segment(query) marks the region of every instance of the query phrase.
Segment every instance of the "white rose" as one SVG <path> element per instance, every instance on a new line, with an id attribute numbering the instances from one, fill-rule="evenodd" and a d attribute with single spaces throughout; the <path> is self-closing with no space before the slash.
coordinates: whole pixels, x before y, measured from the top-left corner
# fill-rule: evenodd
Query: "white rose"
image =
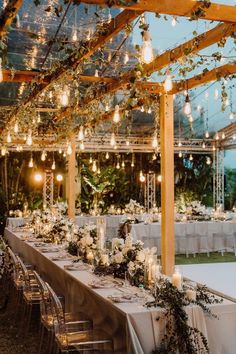
<path id="1" fill-rule="evenodd" d="M 122 253 L 125 257 L 127 254 L 127 252 L 132 248 L 125 246 L 122 248 Z"/>
<path id="2" fill-rule="evenodd" d="M 87 246 L 86 245 L 86 238 L 82 237 L 84 238 L 81 238 L 80 242 L 79 240 L 79 244 L 83 247 Z"/>
<path id="3" fill-rule="evenodd" d="M 114 262 L 118 264 L 122 263 L 123 259 L 124 261 L 124 257 L 122 253 L 123 252 L 119 252 L 113 256 L 113 258 Z"/>
<path id="4" fill-rule="evenodd" d="M 136 256 L 136 260 L 142 263 L 145 261 L 145 252 L 143 251 L 139 251 Z"/>
<path id="5" fill-rule="evenodd" d="M 124 240 L 119 238 L 113 238 L 112 241 L 112 249 L 117 248 L 122 245 L 124 244 Z"/>
<path id="6" fill-rule="evenodd" d="M 93 238 L 89 235 L 88 235 L 85 237 L 86 245 L 90 246 L 88 245 L 92 245 L 93 242 Z"/>

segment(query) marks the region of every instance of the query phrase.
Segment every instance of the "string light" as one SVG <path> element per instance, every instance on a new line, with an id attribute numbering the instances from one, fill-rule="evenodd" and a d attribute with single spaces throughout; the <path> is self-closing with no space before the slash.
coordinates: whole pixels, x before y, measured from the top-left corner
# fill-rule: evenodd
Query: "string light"
<path id="1" fill-rule="evenodd" d="M 119 105 L 117 105 L 116 104 L 114 113 L 113 117 L 113 121 L 114 123 L 118 123 L 120 120 L 120 118 Z"/>
<path id="2" fill-rule="evenodd" d="M 45 161 L 46 159 L 46 153 L 43 149 L 41 156 L 41 161 Z"/>
<path id="3" fill-rule="evenodd" d="M 173 16 L 171 23 L 172 27 L 175 27 L 177 25 L 177 21 L 175 16 Z"/>
<path id="4" fill-rule="evenodd" d="M 68 106 L 69 100 L 69 96 L 68 87 L 66 86 L 65 85 L 63 91 L 59 96 L 59 101 L 61 105 L 65 107 Z"/>
<path id="5" fill-rule="evenodd" d="M 152 144 L 152 148 L 155 149 L 158 147 L 158 143 L 157 132 L 155 132 L 153 137 Z"/>
<path id="6" fill-rule="evenodd" d="M 106 152 L 105 158 L 108 160 L 109 158 L 109 152 Z"/>
<path id="7" fill-rule="evenodd" d="M 67 155 L 71 155 L 72 153 L 72 148 L 71 144 L 68 144 L 67 151 L 66 150 Z"/>
<path id="8" fill-rule="evenodd" d="M 53 170 L 57 169 L 56 168 L 55 160 L 54 159 L 51 167 L 52 171 Z"/>
<path id="9" fill-rule="evenodd" d="M 130 143 L 128 139 L 126 139 L 126 146 L 129 146 L 130 144 Z"/>
<path id="10" fill-rule="evenodd" d="M 190 115 L 192 111 L 190 101 L 189 95 L 187 93 L 185 100 L 184 108 L 184 112 L 186 115 Z"/>
<path id="11" fill-rule="evenodd" d="M 32 139 L 32 131 L 30 130 L 29 129 L 28 134 L 26 140 L 26 144 L 29 146 L 31 146 L 33 142 Z"/>
<path id="12" fill-rule="evenodd" d="M 19 130 L 18 122 L 15 122 L 13 130 L 15 134 L 17 134 Z"/>
<path id="13" fill-rule="evenodd" d="M 148 64 L 153 61 L 154 58 L 152 45 L 151 43 L 151 39 L 149 31 L 144 31 L 143 34 L 143 44 L 141 50 L 141 61 L 144 63 Z"/>
<path id="14" fill-rule="evenodd" d="M 62 155 L 62 149 L 60 147 L 58 151 L 60 155 L 61 153 Z"/>
<path id="15" fill-rule="evenodd" d="M 204 141 L 203 140 L 202 147 L 204 150 L 206 147 L 206 145 Z"/>
<path id="16" fill-rule="evenodd" d="M 193 117 L 191 113 L 188 117 L 189 123 L 193 123 Z"/>
<path id="17" fill-rule="evenodd" d="M 152 111 L 151 107 L 149 107 L 147 113 L 150 114 L 152 113 Z"/>
<path id="18" fill-rule="evenodd" d="M 79 129 L 78 138 L 79 142 L 80 141 L 84 139 L 84 127 L 81 125 Z"/>
<path id="19" fill-rule="evenodd" d="M 183 155 L 181 151 L 180 151 L 178 155 L 180 157 L 178 158 L 182 158 Z"/>
<path id="20" fill-rule="evenodd" d="M 37 119 L 37 123 L 40 123 L 41 121 L 40 113 L 38 113 Z"/>
<path id="21" fill-rule="evenodd" d="M 97 77 L 99 77 L 99 73 L 97 69 L 96 68 L 94 76 Z"/>
<path id="22" fill-rule="evenodd" d="M 216 149 L 215 145 L 213 145 L 212 150 L 215 151 Z"/>
<path id="23" fill-rule="evenodd" d="M 111 146 L 115 146 L 116 144 L 115 134 L 114 131 L 111 135 L 110 144 Z"/>
<path id="24" fill-rule="evenodd" d="M 210 157 L 207 157 L 206 160 L 206 164 L 209 165 L 211 164 L 211 160 Z"/>
<path id="25" fill-rule="evenodd" d="M 75 28 L 72 36 L 72 41 L 76 42 L 78 38 L 77 36 L 77 32 Z"/>
<path id="26" fill-rule="evenodd" d="M 233 134 L 233 138 L 232 136 L 233 140 L 236 140 L 236 134 Z"/>
<path id="27" fill-rule="evenodd" d="M 157 158 L 157 155 L 154 153 L 153 152 L 152 159 L 154 162 Z"/>
<path id="28" fill-rule="evenodd" d="M 145 175 L 144 177 L 143 173 L 141 169 L 139 179 L 141 183 L 145 182 Z"/>
<path id="29" fill-rule="evenodd" d="M 85 146 L 83 141 L 81 141 L 80 146 L 80 150 L 83 151 L 85 150 Z"/>
<path id="30" fill-rule="evenodd" d="M 107 102 L 105 105 L 105 112 L 108 112 L 109 110 L 109 106 Z"/>
<path id="31" fill-rule="evenodd" d="M 2 65 L 2 58 L 0 58 L 0 82 L 3 82 L 3 78 Z"/>
<path id="32" fill-rule="evenodd" d="M 144 106 L 142 104 L 140 111 L 143 112 L 144 112 Z"/>
<path id="33" fill-rule="evenodd" d="M 66 152 L 64 150 L 63 155 L 63 157 L 66 157 Z"/>
<path id="34" fill-rule="evenodd" d="M 127 64 L 129 60 L 129 56 L 127 52 L 126 52 L 124 56 L 124 64 Z"/>
<path id="35" fill-rule="evenodd" d="M 125 162 L 123 158 L 122 162 L 121 166 L 123 167 L 121 168 L 125 168 Z"/>
<path id="36" fill-rule="evenodd" d="M 166 92 L 167 92 L 171 91 L 173 87 L 171 73 L 170 75 L 170 70 L 167 70 L 166 74 L 166 78 L 164 84 L 164 88 Z"/>
<path id="37" fill-rule="evenodd" d="M 117 160 L 116 169 L 120 169 L 120 162 L 118 161 Z"/>
<path id="38" fill-rule="evenodd" d="M 205 133 L 205 138 L 209 138 L 209 132 L 207 130 Z"/>
<path id="39" fill-rule="evenodd" d="M 179 147 L 183 146 L 182 145 L 181 139 L 180 141 L 179 139 L 178 146 Z"/>
<path id="40" fill-rule="evenodd" d="M 131 167 L 133 168 L 135 164 L 134 163 L 135 157 L 134 159 L 134 154 L 132 154 Z"/>
<path id="41" fill-rule="evenodd" d="M 6 143 L 11 143 L 12 141 L 12 140 L 11 136 L 10 131 L 8 131 L 6 141 L 8 142 Z"/>
<path id="42" fill-rule="evenodd" d="M 35 165 L 34 164 L 32 156 L 31 157 L 29 161 L 28 167 L 31 168 Z"/>
<path id="43" fill-rule="evenodd" d="M 97 167 L 96 160 L 93 160 L 92 167 L 92 171 L 95 173 L 97 171 Z"/>
<path id="44" fill-rule="evenodd" d="M 98 167 L 97 172 L 98 175 L 101 174 L 101 170 L 100 167 Z"/>
<path id="45" fill-rule="evenodd" d="M 215 136 L 215 140 L 219 140 L 219 136 L 218 131 Z"/>
<path id="46" fill-rule="evenodd" d="M 229 117 L 230 120 L 233 120 L 234 118 L 234 113 L 232 112 L 230 112 Z"/>
<path id="47" fill-rule="evenodd" d="M 193 161 L 193 158 L 192 154 L 190 154 L 189 159 L 191 161 Z"/>
<path id="48" fill-rule="evenodd" d="M 222 139 L 225 139 L 225 133 L 223 131 L 222 135 Z"/>

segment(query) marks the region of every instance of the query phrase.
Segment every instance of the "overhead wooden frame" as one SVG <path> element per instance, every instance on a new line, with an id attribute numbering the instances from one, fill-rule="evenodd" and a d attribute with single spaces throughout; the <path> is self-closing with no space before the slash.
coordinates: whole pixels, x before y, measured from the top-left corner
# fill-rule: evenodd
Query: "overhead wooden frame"
<path id="1" fill-rule="evenodd" d="M 15 17 L 23 2 L 23 0 L 10 0 L 2 12 L 0 18 L 0 39 L 5 36 L 8 31 L 9 28 Z"/>
<path id="2" fill-rule="evenodd" d="M 179 16 L 190 17 L 198 13 L 199 17 L 197 18 L 213 21 L 227 22 L 236 23 L 236 7 L 222 4 L 215 3 L 211 2 L 209 8 L 204 8 L 203 1 L 187 0 L 178 0 L 178 2 L 173 3 L 173 0 L 140 0 L 137 2 L 131 0 L 127 1 L 128 5 L 126 5 L 122 2 L 118 0 L 114 0 L 112 3 L 113 7 L 126 8 L 126 9 L 144 11 L 170 15 L 175 16 Z M 81 3 L 101 5 L 102 6 L 107 6 L 109 2 L 108 0 L 81 0 Z"/>

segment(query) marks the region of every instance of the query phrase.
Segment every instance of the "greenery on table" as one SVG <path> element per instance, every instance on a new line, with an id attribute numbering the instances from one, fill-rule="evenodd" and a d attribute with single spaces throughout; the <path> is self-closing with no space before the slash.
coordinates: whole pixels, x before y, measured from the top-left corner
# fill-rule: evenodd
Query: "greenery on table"
<path id="1" fill-rule="evenodd" d="M 214 297 L 214 295 L 207 292 L 207 288 L 203 286 L 197 286 L 196 291 L 196 300 L 189 300 L 185 292 L 186 289 L 179 291 L 177 287 L 173 286 L 169 280 L 165 279 L 161 279 L 157 285 L 154 294 L 155 300 L 147 303 L 147 307 L 160 307 L 164 309 L 163 315 L 166 321 L 166 326 L 165 333 L 158 347 L 153 350 L 152 354 L 174 354 L 178 353 L 185 354 L 196 354 L 200 351 L 202 354 L 209 353 L 209 349 L 207 340 L 203 333 L 196 328 L 192 327 L 188 324 L 188 316 L 185 310 L 186 306 L 191 304 L 200 306 L 204 311 L 210 315 L 214 316 L 207 305 L 223 302 L 222 300 Z M 159 321 L 161 317 L 157 317 L 157 321 Z"/>

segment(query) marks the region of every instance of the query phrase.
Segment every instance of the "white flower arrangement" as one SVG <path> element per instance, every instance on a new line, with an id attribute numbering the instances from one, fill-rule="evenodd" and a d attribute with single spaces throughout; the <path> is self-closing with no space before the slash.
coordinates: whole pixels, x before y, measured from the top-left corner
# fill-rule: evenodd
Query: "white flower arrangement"
<path id="1" fill-rule="evenodd" d="M 125 212 L 129 214 L 138 214 L 143 213 L 145 209 L 144 206 L 143 206 L 135 200 L 131 199 L 130 199 L 129 203 L 125 205 Z"/>

